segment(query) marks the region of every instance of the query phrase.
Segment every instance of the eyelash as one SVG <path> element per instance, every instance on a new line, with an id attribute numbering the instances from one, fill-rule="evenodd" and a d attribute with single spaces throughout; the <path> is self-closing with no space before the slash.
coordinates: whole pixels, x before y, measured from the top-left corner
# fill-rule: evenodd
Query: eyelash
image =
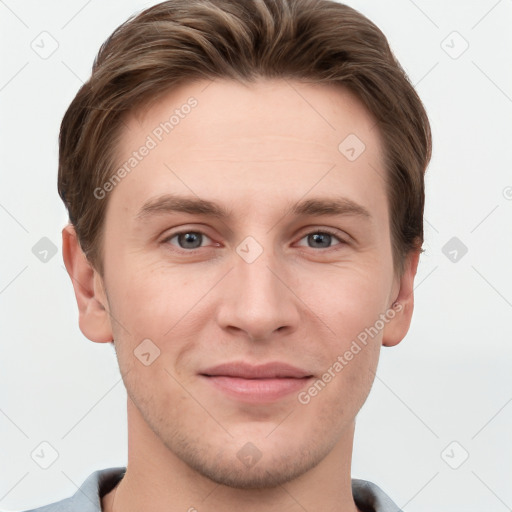
<path id="1" fill-rule="evenodd" d="M 335 238 L 341 243 L 336 245 L 347 245 L 348 242 L 340 237 L 337 233 L 332 230 L 323 228 L 322 230 L 318 229 L 304 234 L 300 239 L 301 240 L 311 235 L 318 234 L 327 234 Z M 185 230 L 174 233 L 162 240 L 162 243 L 168 244 L 171 240 L 180 235 L 191 233 L 198 234 L 202 235 L 208 238 L 211 238 L 200 230 L 191 230 Z M 177 252 L 194 253 L 200 249 L 204 249 L 204 247 L 200 247 L 191 249 L 185 249 L 175 246 L 173 250 L 179 251 Z M 333 249 L 337 246 L 331 246 L 333 247 L 321 248 L 319 249 L 325 251 Z M 312 246 L 307 248 L 314 249 Z"/>

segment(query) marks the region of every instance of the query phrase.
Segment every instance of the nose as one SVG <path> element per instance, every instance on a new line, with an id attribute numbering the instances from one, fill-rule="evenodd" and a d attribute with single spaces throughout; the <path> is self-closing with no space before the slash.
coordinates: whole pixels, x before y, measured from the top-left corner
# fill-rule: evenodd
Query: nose
<path id="1" fill-rule="evenodd" d="M 234 266 L 223 281 L 223 286 L 217 311 L 217 321 L 221 328 L 236 334 L 242 332 L 251 341 L 263 341 L 271 339 L 278 331 L 282 334 L 294 332 L 297 328 L 300 317 L 300 301 L 293 289 L 294 283 L 289 270 L 279 263 L 270 251 L 265 250 L 255 261 L 249 263 L 235 253 L 233 258 Z"/>

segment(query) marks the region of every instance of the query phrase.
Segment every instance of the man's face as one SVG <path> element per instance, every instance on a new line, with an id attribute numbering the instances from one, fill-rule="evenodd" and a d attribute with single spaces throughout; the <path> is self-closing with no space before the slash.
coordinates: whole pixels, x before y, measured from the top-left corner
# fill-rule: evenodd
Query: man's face
<path id="1" fill-rule="evenodd" d="M 271 486 L 289 480 L 316 466 L 353 428 L 355 417 L 370 391 L 383 339 L 382 319 L 398 294 L 400 280 L 394 275 L 381 142 L 373 119 L 353 95 L 339 87 L 267 80 L 248 86 L 220 80 L 190 84 L 175 90 L 144 113 L 129 116 L 118 151 L 119 167 L 138 152 L 137 163 L 109 194 L 104 234 L 104 282 L 113 338 L 129 398 L 131 421 L 139 423 L 139 432 L 149 432 L 173 454 L 195 470 L 217 482 L 237 487 Z M 226 370 L 210 370 L 219 364 L 240 362 L 255 366 L 278 361 L 298 368 L 303 378 L 283 378 L 270 368 L 271 380 L 235 378 Z M 142 207 L 166 195 L 210 202 L 230 214 L 225 216 Z M 313 207 L 294 210 L 301 203 L 312 201 L 341 203 L 339 211 L 325 214 Z M 168 134 L 160 124 L 168 120 L 177 108 L 182 115 Z M 198 102 L 193 108 L 181 108 L 192 95 Z M 343 357 L 350 350 L 354 357 Z"/>

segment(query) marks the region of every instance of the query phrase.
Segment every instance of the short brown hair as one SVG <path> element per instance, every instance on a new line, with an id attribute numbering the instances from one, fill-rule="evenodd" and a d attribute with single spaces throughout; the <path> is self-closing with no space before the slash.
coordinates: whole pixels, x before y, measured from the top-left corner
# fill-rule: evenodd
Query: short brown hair
<path id="1" fill-rule="evenodd" d="M 70 222 L 74 225 L 81 247 L 91 264 L 103 275 L 102 230 L 106 208 L 106 199 L 97 199 L 93 191 L 106 183 L 116 171 L 115 152 L 123 128 L 123 116 L 140 106 L 148 105 L 177 85 L 199 79 L 225 78 L 248 82 L 260 78 L 284 78 L 316 83 L 340 84 L 356 94 L 377 121 L 383 143 L 394 263 L 396 272 L 402 274 L 405 256 L 412 250 L 421 250 L 423 241 L 424 175 L 431 157 L 431 133 L 428 118 L 422 103 L 404 71 L 390 49 L 386 38 L 377 26 L 353 8 L 331 0 L 170 0 L 149 8 L 119 26 L 101 47 L 93 65 L 91 77 L 80 89 L 65 114 L 61 124 L 59 146 L 58 191 L 68 210 Z"/>

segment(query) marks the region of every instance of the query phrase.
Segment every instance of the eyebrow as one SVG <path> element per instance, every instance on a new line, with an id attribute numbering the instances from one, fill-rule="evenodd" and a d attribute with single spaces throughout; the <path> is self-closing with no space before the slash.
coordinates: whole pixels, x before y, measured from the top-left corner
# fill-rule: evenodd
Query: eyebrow
<path id="1" fill-rule="evenodd" d="M 194 197 L 181 196 L 172 194 L 166 194 L 147 200 L 135 216 L 136 221 L 143 222 L 155 216 L 172 213 L 184 213 L 214 217 L 222 220 L 234 218 L 233 211 L 226 208 L 214 202 Z M 314 198 L 301 201 L 291 207 L 291 213 L 296 216 L 352 215 L 368 219 L 372 217 L 369 211 L 361 205 L 347 198 L 339 197 L 335 198 Z"/>

